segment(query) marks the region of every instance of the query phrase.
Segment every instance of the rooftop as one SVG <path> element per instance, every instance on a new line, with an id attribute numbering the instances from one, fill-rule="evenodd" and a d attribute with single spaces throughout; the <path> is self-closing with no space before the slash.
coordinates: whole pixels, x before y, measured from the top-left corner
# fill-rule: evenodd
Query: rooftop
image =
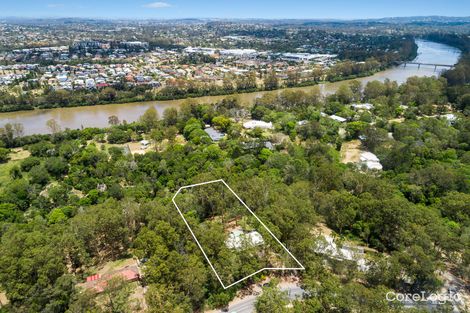
<path id="1" fill-rule="evenodd" d="M 209 127 L 204 130 L 209 136 L 213 141 L 219 141 L 225 137 L 225 134 L 217 130 L 212 127 Z"/>
<path id="2" fill-rule="evenodd" d="M 247 233 L 240 229 L 236 229 L 236 230 L 231 231 L 226 242 L 226 246 L 229 248 L 234 249 L 238 249 L 242 248 L 243 244 L 244 241 L 253 246 L 257 246 L 262 244 L 265 242 L 264 241 L 261 235 L 256 231 L 247 232 Z"/>
<path id="3" fill-rule="evenodd" d="M 256 120 L 252 120 L 245 122 L 243 125 L 244 128 L 249 129 L 253 129 L 257 127 L 264 129 L 273 129 L 273 125 L 272 122 L 267 123 L 267 122 Z"/>

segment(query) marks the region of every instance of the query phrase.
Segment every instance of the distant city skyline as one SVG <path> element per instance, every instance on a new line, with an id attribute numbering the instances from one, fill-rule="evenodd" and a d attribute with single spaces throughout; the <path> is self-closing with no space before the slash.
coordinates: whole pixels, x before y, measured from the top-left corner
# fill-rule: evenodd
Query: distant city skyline
<path id="1" fill-rule="evenodd" d="M 445 1 L 441 0 L 342 0 L 315 1 L 309 0 L 282 1 L 274 0 L 221 0 L 217 1 L 201 0 L 163 0 L 159 1 L 131 0 L 34 0 L 26 0 L 12 1 L 0 0 L 0 17 L 54 18 L 63 17 L 100 18 L 156 19 L 201 18 L 252 18 L 275 19 L 361 19 L 391 17 L 428 16 L 432 15 L 461 17 L 470 15 L 470 1 L 464 0 Z"/>

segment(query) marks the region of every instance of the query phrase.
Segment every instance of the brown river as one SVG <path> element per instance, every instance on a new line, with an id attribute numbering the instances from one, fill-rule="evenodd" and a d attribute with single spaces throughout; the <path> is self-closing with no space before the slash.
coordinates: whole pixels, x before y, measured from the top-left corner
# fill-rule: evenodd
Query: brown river
<path id="1" fill-rule="evenodd" d="M 43 109 L 37 110 L 6 113 L 0 113 L 0 128 L 9 123 L 23 123 L 25 135 L 36 134 L 42 134 L 50 132 L 46 124 L 48 120 L 55 119 L 62 128 L 78 129 L 84 127 L 108 127 L 108 116 L 116 115 L 121 121 L 125 120 L 129 122 L 137 120 L 149 107 L 153 106 L 161 113 L 167 108 L 173 107 L 178 108 L 186 99 L 181 100 L 159 101 L 140 102 L 66 108 Z M 417 40 L 418 50 L 418 55 L 414 62 L 442 64 L 452 65 L 457 63 L 460 56 L 460 51 L 450 46 L 422 40 Z M 363 86 L 369 81 L 378 80 L 383 81 L 388 79 L 402 83 L 412 76 L 431 76 L 438 75 L 445 68 L 437 68 L 429 66 L 406 65 L 392 68 L 358 80 L 362 82 Z M 248 105 L 266 93 L 278 93 L 283 90 L 275 90 L 241 94 L 237 95 L 242 103 Z M 341 84 L 347 83 L 347 81 L 332 83 L 326 83 L 319 85 L 323 95 L 334 93 Z M 214 103 L 227 96 L 210 96 L 206 97 L 194 98 L 198 103 Z M 291 88 L 291 90 L 299 90 L 310 91 L 314 86 Z"/>

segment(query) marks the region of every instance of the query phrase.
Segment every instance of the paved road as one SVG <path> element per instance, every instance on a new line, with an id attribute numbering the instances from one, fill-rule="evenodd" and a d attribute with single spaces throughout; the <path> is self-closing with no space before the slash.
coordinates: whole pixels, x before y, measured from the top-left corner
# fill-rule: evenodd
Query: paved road
<path id="1" fill-rule="evenodd" d="M 251 295 L 236 301 L 236 303 L 229 305 L 228 313 L 250 313 L 255 312 L 254 306 L 257 296 Z M 297 286 L 282 286 L 279 288 L 283 291 L 286 291 L 288 295 L 291 300 L 302 297 L 304 290 Z M 219 310 L 218 312 L 224 312 Z"/>
<path id="2" fill-rule="evenodd" d="M 255 311 L 254 305 L 256 300 L 256 296 L 247 296 L 233 305 L 229 305 L 229 311 L 227 312 L 234 313 L 251 313 Z"/>

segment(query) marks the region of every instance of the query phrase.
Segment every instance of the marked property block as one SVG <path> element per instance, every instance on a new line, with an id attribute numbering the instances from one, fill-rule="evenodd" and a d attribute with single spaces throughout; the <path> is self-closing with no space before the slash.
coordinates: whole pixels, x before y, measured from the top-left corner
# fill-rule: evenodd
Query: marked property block
<path id="1" fill-rule="evenodd" d="M 305 270 L 303 266 L 272 232 L 230 187 L 224 180 L 215 180 L 182 187 L 177 191 L 172 200 L 200 249 L 222 286 L 226 289 L 263 271 L 278 270 Z"/>

